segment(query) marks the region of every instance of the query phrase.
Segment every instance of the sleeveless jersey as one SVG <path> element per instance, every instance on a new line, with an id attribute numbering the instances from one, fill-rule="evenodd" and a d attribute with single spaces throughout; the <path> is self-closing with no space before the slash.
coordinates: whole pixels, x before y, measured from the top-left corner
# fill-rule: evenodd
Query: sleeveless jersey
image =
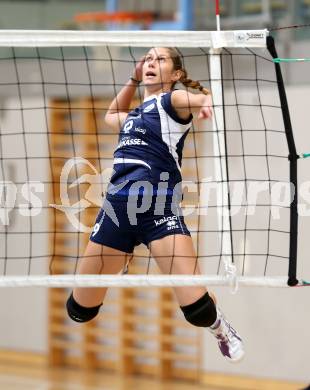
<path id="1" fill-rule="evenodd" d="M 153 95 L 144 100 L 142 104 L 129 113 L 120 131 L 118 145 L 114 153 L 113 174 L 110 181 L 112 186 L 128 181 L 132 183 L 136 181 L 148 181 L 154 186 L 165 177 L 164 181 L 168 179 L 168 188 L 173 190 L 174 186 L 182 180 L 181 174 L 182 154 L 185 139 L 190 129 L 192 122 L 192 115 L 186 120 L 179 118 L 171 103 L 171 92 L 167 93 L 163 93 L 158 96 Z"/>

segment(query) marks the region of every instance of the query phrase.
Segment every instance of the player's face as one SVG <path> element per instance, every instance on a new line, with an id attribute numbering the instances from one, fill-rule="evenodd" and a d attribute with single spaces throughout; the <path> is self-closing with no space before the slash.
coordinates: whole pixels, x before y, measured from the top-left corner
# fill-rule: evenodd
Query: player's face
<path id="1" fill-rule="evenodd" d="M 145 61 L 143 67 L 143 81 L 146 86 L 159 86 L 165 89 L 170 89 L 173 82 L 177 81 L 179 77 L 179 72 L 175 71 L 174 68 L 173 62 L 169 54 L 169 51 L 165 48 L 153 48 L 145 55 Z"/>

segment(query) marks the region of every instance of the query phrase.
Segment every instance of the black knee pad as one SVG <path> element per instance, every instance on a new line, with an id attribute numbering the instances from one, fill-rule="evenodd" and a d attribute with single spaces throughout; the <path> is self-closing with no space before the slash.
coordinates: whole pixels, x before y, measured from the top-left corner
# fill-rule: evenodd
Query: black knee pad
<path id="1" fill-rule="evenodd" d="M 77 303 L 73 297 L 73 296 L 72 292 L 70 296 L 68 299 L 66 304 L 67 312 L 70 318 L 75 321 L 80 323 L 87 322 L 95 318 L 98 313 L 101 306 L 102 305 L 100 305 L 93 307 L 86 307 L 82 306 L 78 303 Z"/>
<path id="2" fill-rule="evenodd" d="M 215 322 L 217 318 L 217 314 L 216 307 L 213 300 L 207 293 L 195 302 L 189 305 L 181 306 L 181 310 L 182 310 L 185 317 L 188 322 L 198 327 L 207 327 L 211 326 Z"/>

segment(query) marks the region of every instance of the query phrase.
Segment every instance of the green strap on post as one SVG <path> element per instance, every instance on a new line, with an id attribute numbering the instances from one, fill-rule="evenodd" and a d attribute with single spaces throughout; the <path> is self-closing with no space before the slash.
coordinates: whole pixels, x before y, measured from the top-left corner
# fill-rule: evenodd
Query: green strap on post
<path id="1" fill-rule="evenodd" d="M 303 158 L 307 158 L 310 157 L 310 153 L 305 153 L 301 154 L 302 159 Z"/>

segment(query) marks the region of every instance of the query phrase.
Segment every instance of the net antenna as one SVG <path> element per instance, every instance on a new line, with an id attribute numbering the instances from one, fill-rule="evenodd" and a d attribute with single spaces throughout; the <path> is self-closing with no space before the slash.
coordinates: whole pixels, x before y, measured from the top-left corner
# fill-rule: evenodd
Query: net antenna
<path id="1" fill-rule="evenodd" d="M 230 210 L 230 205 L 228 171 L 227 154 L 225 134 L 225 127 L 224 104 L 222 76 L 222 69 L 221 56 L 222 48 L 211 47 L 209 51 L 210 67 L 210 82 L 214 108 L 214 114 L 212 118 L 213 138 L 213 147 L 215 159 L 215 180 L 218 184 L 217 189 L 218 222 L 219 236 L 222 260 L 224 265 L 225 275 L 231 286 L 234 292 L 237 288 L 237 270 L 234 263 L 232 242 L 233 242 L 230 217 L 228 212 L 224 212 L 224 206 Z M 220 32 L 220 1 L 216 0 L 216 24 L 217 32 Z"/>

